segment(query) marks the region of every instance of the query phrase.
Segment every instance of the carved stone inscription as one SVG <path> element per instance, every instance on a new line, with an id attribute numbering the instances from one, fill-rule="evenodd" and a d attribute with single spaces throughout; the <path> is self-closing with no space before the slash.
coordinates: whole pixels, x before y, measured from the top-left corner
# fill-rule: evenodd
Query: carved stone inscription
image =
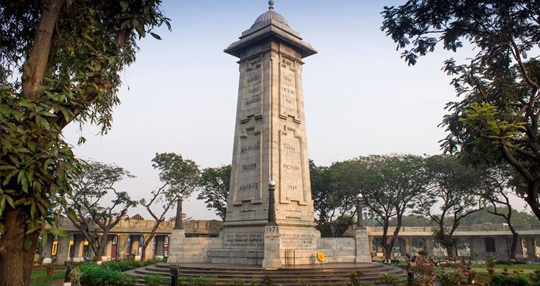
<path id="1" fill-rule="evenodd" d="M 310 233 L 280 233 L 280 244 L 281 248 L 289 249 L 294 248 L 304 249 L 309 248 L 316 248 L 316 242 L 315 235 Z"/>
<path id="2" fill-rule="evenodd" d="M 294 118 L 298 118 L 297 99 L 297 91 L 296 86 L 295 73 L 293 69 L 293 64 L 290 60 L 283 59 L 281 67 L 280 90 L 280 116 L 284 117 L 291 116 Z"/>
<path id="3" fill-rule="evenodd" d="M 280 184 L 280 198 L 282 203 L 287 203 L 291 201 L 296 201 L 301 204 L 305 204 L 302 161 L 302 143 L 299 137 L 296 137 L 293 130 L 289 130 L 285 132 L 283 130 L 280 135 L 280 167 L 281 171 Z"/>
<path id="4" fill-rule="evenodd" d="M 260 132 L 255 132 L 252 129 L 240 137 L 240 144 L 238 145 L 237 156 L 238 156 L 237 160 L 238 164 L 236 169 L 237 175 L 237 188 L 236 203 L 241 203 L 246 201 L 257 202 L 261 202 L 261 189 L 260 180 L 261 174 L 260 170 L 261 166 L 261 136 Z"/>
<path id="5" fill-rule="evenodd" d="M 261 233 L 225 233 L 224 236 L 224 247 L 245 248 L 259 248 L 264 247 L 264 235 Z"/>
<path id="6" fill-rule="evenodd" d="M 262 97 L 262 63 L 258 60 L 253 60 L 246 63 L 244 89 L 242 101 L 242 119 L 244 120 L 251 116 L 257 116 L 261 115 Z"/>

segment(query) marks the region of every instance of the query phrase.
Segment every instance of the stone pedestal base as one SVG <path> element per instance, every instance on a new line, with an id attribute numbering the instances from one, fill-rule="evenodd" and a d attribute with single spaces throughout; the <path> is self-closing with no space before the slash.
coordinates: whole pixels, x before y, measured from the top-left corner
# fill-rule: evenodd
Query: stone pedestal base
<path id="1" fill-rule="evenodd" d="M 170 242 L 169 249 L 170 257 L 169 255 L 168 262 L 171 263 L 181 263 L 182 249 L 183 244 L 184 246 L 185 234 L 185 230 L 183 229 L 172 229 Z"/>
<path id="2" fill-rule="evenodd" d="M 371 261 L 370 243 L 369 240 L 367 230 L 365 227 L 360 227 L 355 230 L 356 255 L 355 262 L 358 263 L 370 263 Z"/>
<path id="3" fill-rule="evenodd" d="M 280 235 L 278 226 L 266 226 L 264 236 L 264 258 L 262 262 L 262 267 L 268 270 L 276 270 L 282 266 L 282 262 L 280 256 Z"/>

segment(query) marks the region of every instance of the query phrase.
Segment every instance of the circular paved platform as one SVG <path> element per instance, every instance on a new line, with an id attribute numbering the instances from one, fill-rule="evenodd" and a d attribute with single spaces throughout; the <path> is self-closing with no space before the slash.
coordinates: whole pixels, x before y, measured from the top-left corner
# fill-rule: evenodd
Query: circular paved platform
<path id="1" fill-rule="evenodd" d="M 180 268 L 180 276 L 191 277 L 212 277 L 217 280 L 217 285 L 230 285 L 232 280 L 243 279 L 248 286 L 248 281 L 255 279 L 263 280 L 267 276 L 272 280 L 274 285 L 294 286 L 315 285 L 351 285 L 351 274 L 355 274 L 359 282 L 363 282 L 377 284 L 380 282 L 380 275 L 385 274 L 391 274 L 399 277 L 406 278 L 406 273 L 403 269 L 379 263 L 360 263 L 362 264 L 344 263 L 286 266 L 276 270 L 267 270 L 263 269 L 259 266 L 241 265 L 192 263 L 178 264 Z M 161 275 L 170 277 L 170 264 L 164 263 L 158 263 L 158 264 L 136 269 L 127 273 L 141 277 L 148 275 Z"/>

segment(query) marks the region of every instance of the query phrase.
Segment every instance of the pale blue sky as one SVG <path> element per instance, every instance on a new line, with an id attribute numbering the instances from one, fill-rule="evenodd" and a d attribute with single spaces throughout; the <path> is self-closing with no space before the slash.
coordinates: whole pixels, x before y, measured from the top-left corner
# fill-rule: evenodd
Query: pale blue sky
<path id="1" fill-rule="evenodd" d="M 309 156 L 318 165 L 325 165 L 363 155 L 396 153 L 429 154 L 440 154 L 438 141 L 445 136 L 444 131 L 437 127 L 445 113 L 443 104 L 455 98 L 453 89 L 449 86 L 450 78 L 441 71 L 442 61 L 452 55 L 443 50 L 420 60 L 416 67 L 408 67 L 396 50 L 396 45 L 381 30 L 383 1 L 307 0 L 275 0 L 275 11 L 283 15 L 291 27 L 300 33 L 304 40 L 312 45 L 319 53 L 305 59 L 303 78 Z M 74 149 L 78 157 L 117 164 L 131 171 L 137 178 L 127 180 L 119 185 L 137 198 L 148 197 L 148 193 L 159 186 L 157 172 L 151 168 L 151 160 L 157 152 L 175 152 L 195 161 L 203 168 L 230 164 L 231 160 L 238 84 L 238 70 L 237 59 L 222 52 L 228 45 L 237 40 L 243 30 L 248 29 L 259 15 L 267 11 L 268 5 L 266 0 L 185 0 L 179 1 L 165 0 L 163 8 L 167 16 L 172 19 L 173 33 L 161 28 L 158 32 L 164 40 L 158 41 L 150 37 L 141 42 L 137 60 L 122 76 L 125 84 L 120 93 L 122 104 L 115 111 L 113 128 L 107 136 L 93 136 L 98 130 L 86 126 L 82 132 L 89 142 Z M 184 209 L 187 215 L 199 219 L 214 218 L 213 212 L 207 211 L 202 202 L 197 202 L 195 194 L 186 203 Z M 73 124 L 63 133 L 75 146 L 79 132 Z M 390 5 L 406 1 L 384 1 Z M 147 216 L 143 210 L 135 210 L 141 214 Z"/>

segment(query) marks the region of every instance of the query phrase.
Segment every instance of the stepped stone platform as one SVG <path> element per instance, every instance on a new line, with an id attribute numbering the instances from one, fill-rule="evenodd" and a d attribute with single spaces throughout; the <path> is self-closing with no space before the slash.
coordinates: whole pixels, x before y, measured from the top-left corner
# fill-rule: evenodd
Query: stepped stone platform
<path id="1" fill-rule="evenodd" d="M 294 286 L 317 285 L 352 285 L 350 278 L 352 273 L 357 273 L 358 281 L 366 283 L 380 284 L 379 276 L 386 273 L 390 273 L 398 277 L 406 278 L 407 274 L 403 269 L 379 263 L 344 263 L 311 265 L 289 266 L 284 267 L 277 270 L 266 270 L 256 266 L 221 264 L 178 264 L 180 267 L 180 276 L 191 277 L 198 277 L 202 276 L 215 278 L 217 281 L 217 285 L 232 285 L 234 280 L 242 279 L 246 285 L 250 285 L 250 280 L 254 278 L 262 281 L 265 276 L 269 276 L 272 280 L 274 285 Z M 158 264 L 140 268 L 126 272 L 128 274 L 140 277 L 142 282 L 143 277 L 149 275 L 159 275 L 170 277 L 170 264 L 164 263 L 158 263 Z"/>

